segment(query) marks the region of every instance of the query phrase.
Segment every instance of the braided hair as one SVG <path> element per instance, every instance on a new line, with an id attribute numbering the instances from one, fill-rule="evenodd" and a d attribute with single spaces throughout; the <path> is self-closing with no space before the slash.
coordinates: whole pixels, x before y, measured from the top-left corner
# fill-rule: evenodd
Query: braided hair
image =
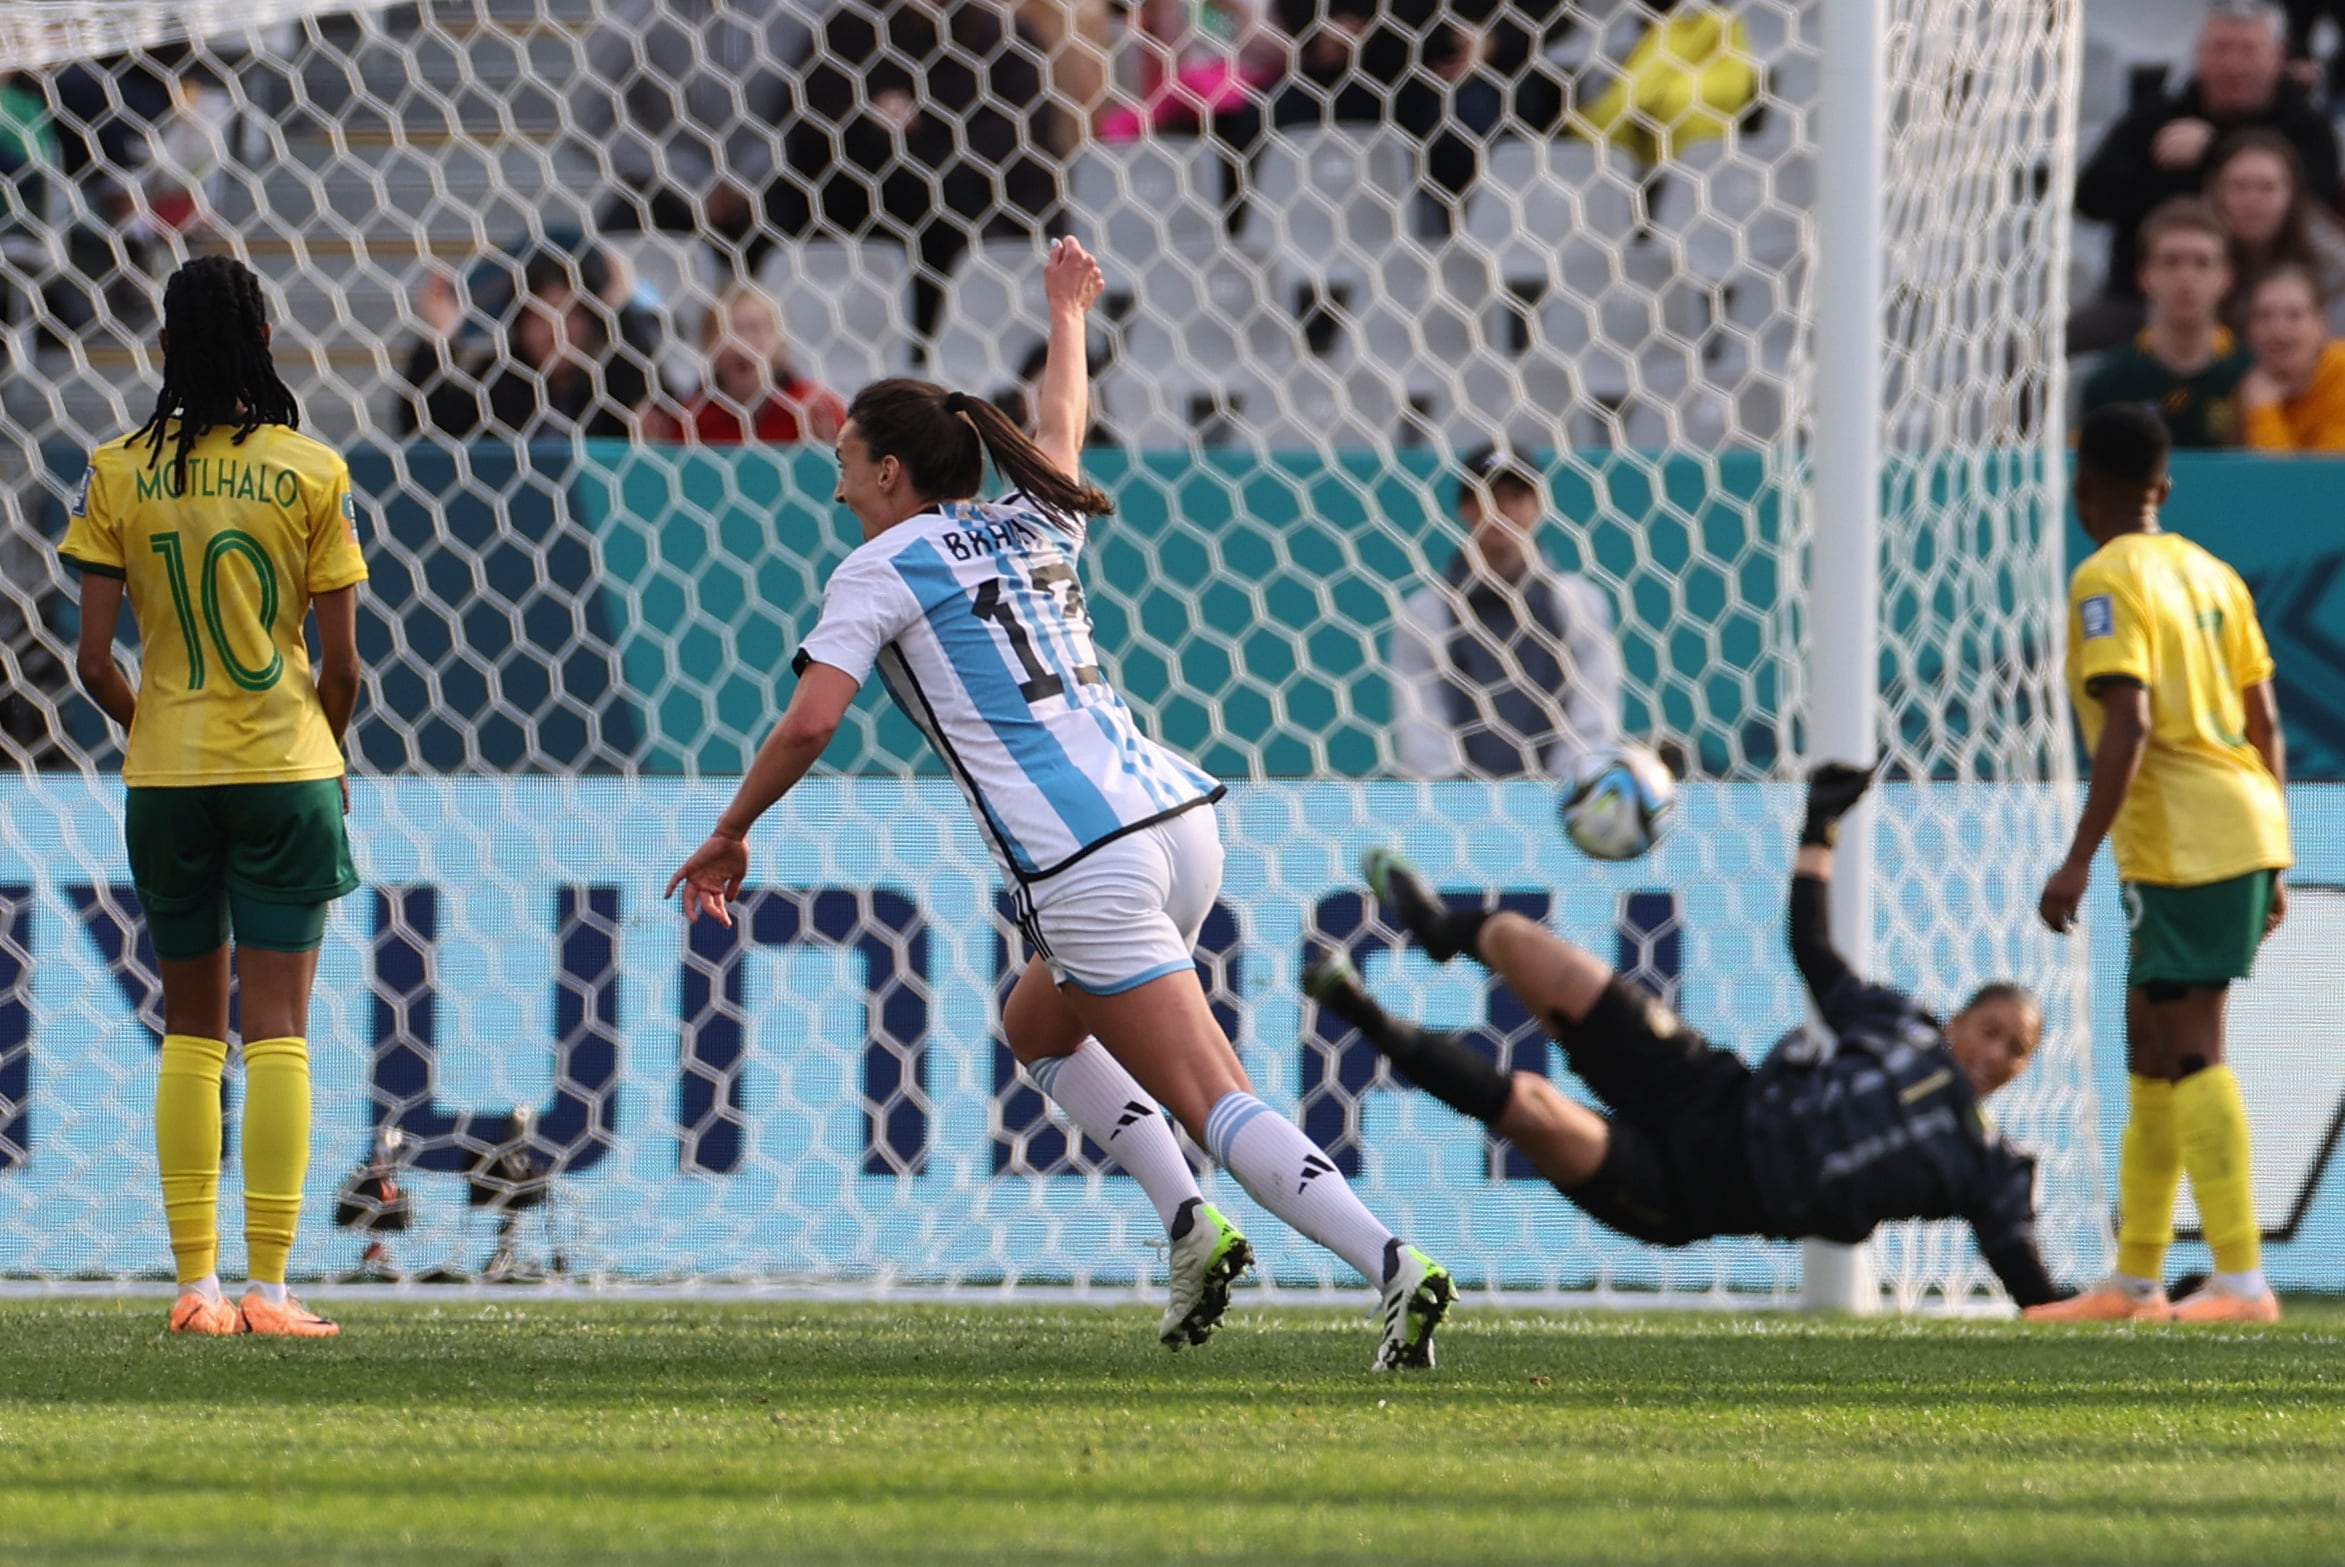
<path id="1" fill-rule="evenodd" d="M 238 443 L 266 423 L 298 428 L 299 418 L 293 395 L 275 371 L 266 340 L 266 315 L 257 275 L 243 263 L 228 256 L 203 256 L 182 265 L 167 282 L 164 298 L 165 349 L 162 381 L 153 415 L 133 438 L 145 437 L 150 447 L 149 467 L 160 459 L 170 419 L 179 418 L 173 462 L 173 489 L 185 489 L 187 459 L 195 443 L 216 426 L 234 424 Z"/>

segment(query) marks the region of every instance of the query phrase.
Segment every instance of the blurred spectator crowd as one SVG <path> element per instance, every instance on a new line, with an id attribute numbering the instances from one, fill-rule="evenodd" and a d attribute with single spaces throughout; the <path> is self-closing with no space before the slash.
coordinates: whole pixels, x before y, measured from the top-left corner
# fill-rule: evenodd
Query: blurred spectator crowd
<path id="1" fill-rule="evenodd" d="M 1620 209 L 1635 226 L 1662 210 L 1671 177 L 1777 112 L 1752 20 L 1798 12 L 1793 0 L 613 0 L 575 9 L 575 68 L 562 74 L 559 151 L 600 185 L 576 192 L 576 222 L 545 222 L 461 266 L 426 256 L 379 422 L 399 435 L 619 436 L 686 442 L 828 440 L 852 385 L 825 386 L 792 339 L 808 315 L 853 316 L 839 274 L 903 296 L 874 318 L 904 338 L 871 364 L 950 374 L 935 352 L 956 271 L 975 249 L 1092 227 L 1079 166 L 1104 152 L 1173 143 L 1204 153 L 1217 237 L 1236 239 L 1261 201 L 1272 135 L 1341 126 L 1397 136 L 1410 155 L 1395 235 L 1435 243 L 1462 231 L 1503 250 L 1509 233 L 1474 228 L 1502 144 L 1589 146 L 1642 187 Z M 2188 61 L 2132 59 L 2123 106 L 2089 124 L 2074 197 L 2086 234 L 2106 240 L 2106 275 L 2076 299 L 2067 338 L 2083 409 L 2122 399 L 2157 404 L 2184 445 L 2345 449 L 2345 225 L 2334 92 L 2345 79 L 2345 0 L 2210 0 Z M 141 331 L 159 251 L 203 227 L 229 100 L 216 56 L 182 47 L 0 78 L 0 319 L 35 317 L 51 342 L 100 319 Z M 1324 356 L 1364 310 L 1358 281 L 1336 278 L 1268 302 L 1295 322 L 1305 354 Z M 1547 306 L 1511 272 L 1490 285 L 1527 345 Z M 1017 408 L 1026 369 L 1013 350 L 981 391 Z M 826 246 L 827 285 L 776 255 Z M 1215 393 L 1190 410 L 1201 439 L 1232 409 Z M 1658 330 L 1704 338 L 1707 322 L 1655 319 Z M 1731 285 L 1712 286 L 1705 310 L 1730 309 Z M 1126 339 L 1110 330 L 1095 349 L 1104 364 Z"/>
<path id="2" fill-rule="evenodd" d="M 2162 414 L 2179 446 L 2345 453 L 2345 262 L 2335 90 L 2345 79 L 2345 7 L 2332 0 L 2216 0 L 2205 10 L 2188 75 L 2172 81 L 2153 63 L 2135 73 L 2131 101 L 2085 156 L 2075 191 L 2078 216 L 2107 228 L 2108 270 L 2100 295 L 2077 304 L 2069 323 L 2069 350 L 2077 359 L 2084 411 L 2114 403 L 2148 403 Z"/>
<path id="3" fill-rule="evenodd" d="M 1397 134 L 1412 156 L 1402 233 L 1437 239 L 1455 231 L 1499 141 L 1580 141 L 1658 179 L 1672 157 L 1762 115 L 1763 72 L 1736 7 L 1713 0 L 811 0 L 617 0 L 563 14 L 576 39 L 555 150 L 600 177 L 574 222 L 548 220 L 468 263 L 429 256 L 402 314 L 413 335 L 390 355 L 398 372 L 380 420 L 389 431 L 463 437 L 489 428 L 534 437 L 578 433 L 706 442 L 827 438 L 846 387 L 817 385 L 792 345 L 793 279 L 774 251 L 831 243 L 859 263 L 877 250 L 897 255 L 906 342 L 895 363 L 940 374 L 932 354 L 955 268 L 974 247 L 1084 230 L 1087 215 L 1069 203 L 1072 168 L 1086 150 L 1172 140 L 1206 150 L 1222 233 L 1241 231 L 1271 135 L 1330 126 Z M 82 291 L 52 283 L 34 313 L 51 341 L 103 316 L 133 332 L 142 329 L 156 237 L 203 226 L 206 148 L 222 144 L 217 59 L 182 48 L 8 78 L 0 100 L 0 242 L 25 236 L 42 212 L 65 238 L 65 264 L 22 259 L 6 276 L 98 279 Z M 670 237 L 702 252 L 685 270 L 707 276 L 691 314 L 670 309 L 682 278 L 646 275 L 639 236 Z M 1005 364 L 999 385 L 976 388 L 1011 406 L 1020 392 Z M 0 298 L 0 312 L 23 319 L 22 298 Z"/>

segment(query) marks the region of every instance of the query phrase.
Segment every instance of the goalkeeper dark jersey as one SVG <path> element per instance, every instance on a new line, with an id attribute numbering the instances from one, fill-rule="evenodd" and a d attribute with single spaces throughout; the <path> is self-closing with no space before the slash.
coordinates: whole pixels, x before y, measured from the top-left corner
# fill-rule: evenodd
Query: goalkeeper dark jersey
<path id="1" fill-rule="evenodd" d="M 1791 918 L 1793 952 L 1814 996 L 1828 1036 L 1803 1025 L 1787 1034 L 1755 1071 L 1744 1107 L 1747 1152 L 1759 1204 L 1771 1235 L 1858 1243 L 1885 1220 L 1959 1218 L 1971 1224 L 1981 1252 L 2017 1299 L 2049 1291 L 2034 1237 L 2034 1161 L 2005 1144 L 1986 1123 L 1977 1097 L 1934 1017 L 1900 992 L 1859 981 L 1831 949 L 1826 931 L 1824 882 L 1802 877 L 1794 882 Z"/>

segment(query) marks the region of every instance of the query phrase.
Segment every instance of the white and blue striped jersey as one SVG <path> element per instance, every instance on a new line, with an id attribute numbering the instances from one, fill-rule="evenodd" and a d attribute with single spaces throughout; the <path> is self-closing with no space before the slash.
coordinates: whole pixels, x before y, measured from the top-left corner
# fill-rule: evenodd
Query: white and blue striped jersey
<path id="1" fill-rule="evenodd" d="M 898 705 L 924 732 L 962 788 L 1004 869 L 1020 884 L 1047 877 L 1112 838 L 1221 796 L 1222 786 L 1182 757 L 1149 738 L 1101 672 L 1073 560 L 1085 538 L 1087 519 L 1065 517 L 1014 493 L 996 502 L 955 502 L 900 523 L 850 553 L 826 584 L 822 614 L 797 657 L 836 667 L 862 683 L 876 667 Z"/>

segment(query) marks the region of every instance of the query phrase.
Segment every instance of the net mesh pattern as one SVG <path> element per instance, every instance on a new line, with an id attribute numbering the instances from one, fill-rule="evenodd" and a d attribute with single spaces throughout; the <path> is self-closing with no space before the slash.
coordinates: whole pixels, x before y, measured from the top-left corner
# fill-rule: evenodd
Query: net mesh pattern
<path id="1" fill-rule="evenodd" d="M 1790 1291 L 1797 1255 L 1758 1244 L 1655 1253 L 1605 1237 L 1447 1111 L 1404 1094 L 1294 993 L 1306 949 L 1346 945 L 1391 1002 L 1563 1073 L 1518 1007 L 1409 953 L 1350 881 L 1360 848 L 1395 838 L 1451 886 L 1494 888 L 1674 995 L 1695 1023 L 1752 1055 L 1801 1012 L 1779 915 L 1803 724 L 1820 16 L 1811 0 L 1674 8 L 1588 2 L 1476 28 L 1382 20 L 1331 75 L 1324 15 L 1293 38 L 1239 8 L 1197 11 L 1168 32 L 987 5 L 739 7 L 477 0 L 403 7 L 0 5 L 0 34 L 29 66 L 0 129 L 4 391 L 7 824 L 0 841 L 0 1146 L 1 1274 L 126 1276 L 163 1260 L 144 1122 L 155 997 L 119 847 L 115 735 L 72 687 L 75 590 L 52 553 L 86 452 L 147 416 L 160 278 L 185 255 L 228 251 L 258 270 L 306 429 L 351 453 L 369 560 L 354 829 L 369 887 L 337 912 L 318 995 L 320 1126 L 306 1264 L 346 1272 L 379 1240 L 406 1272 L 1111 1285 L 1150 1276 L 1153 1217 L 1010 1070 L 991 1010 L 1019 943 L 955 797 L 907 723 L 868 698 L 777 828 L 741 935 L 687 931 L 656 895 L 772 722 L 828 573 L 855 539 L 830 502 L 834 394 L 910 372 L 1010 402 L 1029 396 L 1046 325 L 1038 264 L 1049 235 L 1084 237 L 1109 277 L 1093 322 L 1094 477 L 1117 499 L 1084 571 L 1110 672 L 1149 728 L 1228 781 L 1229 883 L 1204 940 L 1212 997 L 1266 1095 L 1329 1144 L 1376 1204 L 1470 1279 L 1524 1288 Z M 2069 1279 L 2106 1260 L 2079 962 L 2032 928 L 2032 888 L 2072 809 L 2055 453 L 2080 7 L 1896 0 L 1888 14 L 1882 730 L 1889 759 L 1876 968 L 1949 1006 L 1983 980 L 2016 974 L 2047 995 L 2048 1048 L 2000 1115 L 2043 1159 L 2047 1249 Z M 1456 552 L 1456 455 L 1490 441 L 1513 449 L 1547 490 L 1546 552 L 1607 606 L 1621 663 L 1620 730 L 1683 757 L 1684 820 L 1651 861 L 1595 870 L 1561 845 L 1547 785 L 1419 780 L 1395 739 L 1394 625 Z M 1960 1230 L 1916 1225 L 1878 1243 L 1901 1299 L 1982 1284 Z M 412 1192 L 398 1232 L 322 1223 L 345 1176 L 373 1161 Z M 727 376 L 770 378 L 799 444 L 709 445 L 676 435 L 761 414 Z M 1280 1282 L 1339 1282 L 1345 1271 L 1300 1244 L 1263 1249 Z M 588 368 L 574 375 L 535 347 L 558 315 Z M 772 369 L 759 296 L 788 348 Z"/>

